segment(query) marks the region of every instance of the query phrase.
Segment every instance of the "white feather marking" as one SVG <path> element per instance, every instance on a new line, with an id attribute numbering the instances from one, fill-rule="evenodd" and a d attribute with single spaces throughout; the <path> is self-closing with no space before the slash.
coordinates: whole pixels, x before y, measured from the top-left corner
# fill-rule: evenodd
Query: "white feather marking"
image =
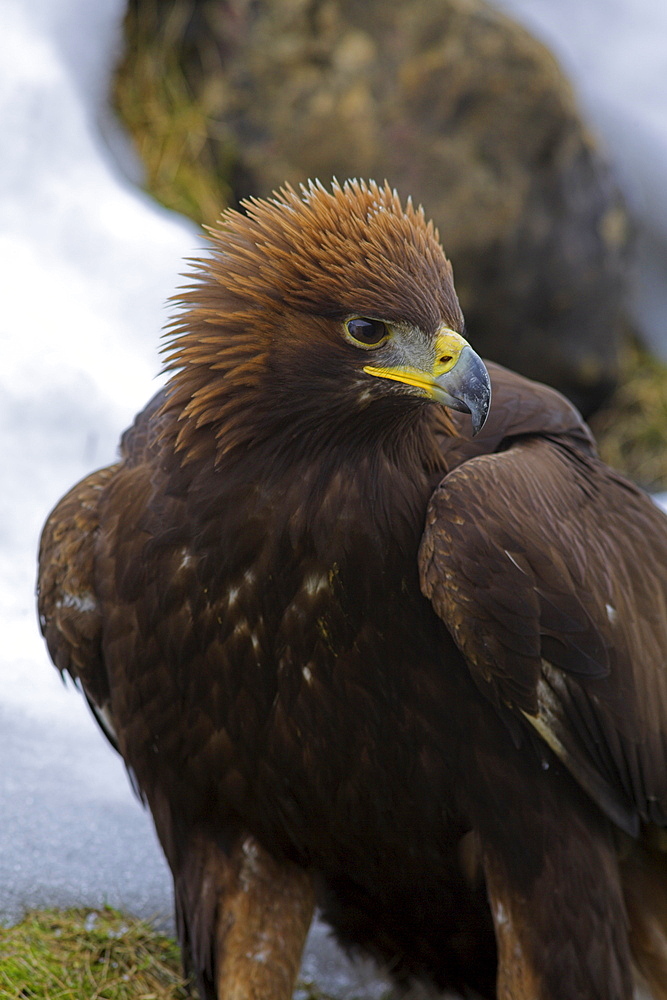
<path id="1" fill-rule="evenodd" d="M 186 548 L 181 548 L 181 560 L 179 565 L 179 569 L 187 569 L 195 562 L 192 556 Z"/>
<path id="2" fill-rule="evenodd" d="M 242 859 L 240 875 L 241 882 L 245 891 L 254 886 L 258 876 L 262 876 L 262 866 L 258 846 L 252 837 L 246 837 L 242 845 Z"/>
<path id="3" fill-rule="evenodd" d="M 303 585 L 303 589 L 310 597 L 314 597 L 322 591 L 328 589 L 329 585 L 328 577 L 316 574 L 311 574 L 304 579 Z"/>
<path id="4" fill-rule="evenodd" d="M 97 602 L 91 592 L 85 592 L 76 595 L 64 592 L 62 599 L 56 602 L 56 608 L 71 608 L 82 613 L 96 610 L 98 606 Z"/>
<path id="5" fill-rule="evenodd" d="M 510 915 L 501 901 L 497 899 L 494 899 L 492 905 L 494 921 L 500 945 L 503 940 L 509 944 L 511 948 L 511 956 L 513 961 L 517 966 L 521 966 L 524 960 L 521 943 L 514 932 Z"/>
<path id="6" fill-rule="evenodd" d="M 250 630 L 248 621 L 244 618 L 240 618 L 236 624 L 233 631 L 233 635 L 238 637 L 243 636 L 250 636 Z"/>
<path id="7" fill-rule="evenodd" d="M 525 571 L 519 564 L 513 556 L 508 550 L 505 549 L 503 550 L 507 556 L 516 568 L 525 575 Z"/>
<path id="8" fill-rule="evenodd" d="M 310 667 L 307 665 L 302 668 L 302 674 L 306 682 L 310 686 L 313 682 L 313 675 Z"/>
<path id="9" fill-rule="evenodd" d="M 101 707 L 95 704 L 95 711 L 100 718 L 102 726 L 115 741 L 118 742 L 118 736 L 112 721 L 111 715 L 107 706 Z"/>
<path id="10" fill-rule="evenodd" d="M 607 603 L 605 607 L 608 619 L 611 624 L 615 623 L 617 616 L 617 612 L 615 608 L 611 604 Z"/>
<path id="11" fill-rule="evenodd" d="M 269 951 L 263 950 L 255 953 L 251 952 L 246 952 L 245 958 L 262 964 L 266 964 L 271 956 Z"/>
<path id="12" fill-rule="evenodd" d="M 499 927 L 509 926 L 510 922 L 507 912 L 502 902 L 497 899 L 494 904 L 494 916 L 496 924 Z"/>

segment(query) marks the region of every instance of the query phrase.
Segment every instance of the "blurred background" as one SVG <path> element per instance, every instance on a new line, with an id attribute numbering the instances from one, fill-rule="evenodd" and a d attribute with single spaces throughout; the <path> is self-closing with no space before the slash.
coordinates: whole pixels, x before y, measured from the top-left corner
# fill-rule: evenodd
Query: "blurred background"
<path id="1" fill-rule="evenodd" d="M 186 259 L 202 249 L 201 226 L 248 195 L 266 195 L 282 183 L 355 176 L 385 179 L 434 217 L 453 267 L 471 342 L 480 353 L 559 388 L 583 410 L 599 438 L 603 457 L 654 493 L 667 487 L 667 6 L 659 0 L 267 0 L 5 0 L 0 6 L 0 288 L 0 457 L 3 471 L 0 497 L 0 921 L 17 921 L 27 906 L 113 904 L 145 915 L 170 914 L 170 884 L 147 817 L 132 797 L 121 765 L 99 736 L 80 697 L 62 686 L 46 655 L 35 618 L 33 590 L 38 533 L 51 506 L 79 477 L 114 459 L 119 435 L 159 384 L 159 338 Z M 363 984 L 364 996 L 379 995 L 383 983 L 326 951 L 321 927 L 309 952 L 309 974 L 334 993 L 349 995 L 351 981 Z"/>

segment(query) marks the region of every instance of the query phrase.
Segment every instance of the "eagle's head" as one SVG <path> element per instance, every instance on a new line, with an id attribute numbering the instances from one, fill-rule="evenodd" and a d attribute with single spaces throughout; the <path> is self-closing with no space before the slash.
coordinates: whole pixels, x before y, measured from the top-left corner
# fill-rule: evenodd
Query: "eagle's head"
<path id="1" fill-rule="evenodd" d="M 180 448 L 190 447 L 193 432 L 205 427 L 213 431 L 223 452 L 279 432 L 307 447 L 315 444 L 312 433 L 325 437 L 384 434 L 423 410 L 424 402 L 436 402 L 471 414 L 474 433 L 484 424 L 490 401 L 490 381 L 483 363 L 462 336 L 463 320 L 452 281 L 452 271 L 433 225 L 409 200 L 404 208 L 390 186 L 353 181 L 327 189 L 313 181 L 298 193 L 288 185 L 270 200 L 250 200 L 244 204 L 246 215 L 228 209 L 210 232 L 212 251 L 209 257 L 195 261 L 194 280 L 177 298 L 182 311 L 170 330 L 168 367 L 172 370 L 172 399 L 181 409 Z"/>

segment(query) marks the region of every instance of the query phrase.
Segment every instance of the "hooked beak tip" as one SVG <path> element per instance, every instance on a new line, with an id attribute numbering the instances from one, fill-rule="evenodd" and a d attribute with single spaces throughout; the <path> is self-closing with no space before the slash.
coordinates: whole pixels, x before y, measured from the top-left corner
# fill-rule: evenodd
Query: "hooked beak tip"
<path id="1" fill-rule="evenodd" d="M 483 428 L 489 412 L 491 401 L 491 384 L 487 369 L 480 357 L 466 343 L 455 366 L 448 372 L 436 380 L 442 395 L 440 401 L 454 410 L 470 413 L 472 424 L 473 437 Z"/>

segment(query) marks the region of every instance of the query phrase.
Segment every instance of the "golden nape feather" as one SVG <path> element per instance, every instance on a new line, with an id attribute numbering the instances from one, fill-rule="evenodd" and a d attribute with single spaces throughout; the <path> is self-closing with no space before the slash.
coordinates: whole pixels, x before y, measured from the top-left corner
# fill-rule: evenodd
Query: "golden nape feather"
<path id="1" fill-rule="evenodd" d="M 177 925 L 185 962 L 204 1000 L 289 1000 L 315 903 L 345 945 L 376 957 L 403 987 L 415 980 L 491 1000 L 630 1000 L 636 981 L 667 999 L 667 861 L 660 848 L 667 819 L 667 520 L 646 496 L 598 460 L 592 438 L 575 409 L 560 394 L 480 359 L 465 339 L 450 267 L 431 222 L 386 185 L 353 181 L 327 189 L 317 183 L 224 213 L 178 302 L 167 345 L 168 382 L 123 436 L 119 461 L 73 488 L 51 514 L 41 538 L 39 616 L 53 662 L 79 682 L 100 724 L 118 747 L 152 816 L 174 880 Z"/>

